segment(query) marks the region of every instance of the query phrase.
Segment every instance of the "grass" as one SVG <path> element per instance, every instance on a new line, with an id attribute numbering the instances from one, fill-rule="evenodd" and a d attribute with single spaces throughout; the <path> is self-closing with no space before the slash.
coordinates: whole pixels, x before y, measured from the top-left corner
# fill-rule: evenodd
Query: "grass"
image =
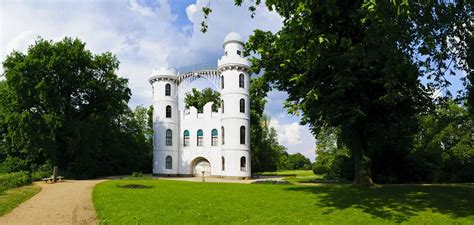
<path id="1" fill-rule="evenodd" d="M 284 180 L 285 180 L 292 183 L 350 183 L 349 181 L 342 179 L 328 179 L 326 178 L 322 175 L 315 175 L 312 170 L 283 170 L 285 171 L 267 172 L 259 173 L 259 175 L 268 176 L 281 176 L 285 177 Z"/>
<path id="2" fill-rule="evenodd" d="M 271 223 L 288 224 L 393 224 L 399 223 L 410 224 L 474 224 L 474 185 L 430 186 L 383 186 L 373 189 L 360 189 L 347 184 L 297 185 L 239 184 L 221 183 L 200 183 L 165 180 L 115 180 L 101 183 L 96 186 L 93 192 L 93 201 L 99 218 L 103 223 L 118 224 L 153 224 L 157 223 L 166 224 L 219 224 L 223 223 L 242 224 L 267 224 Z M 129 184 L 152 185 L 150 189 L 129 189 L 117 187 Z"/>
<path id="3" fill-rule="evenodd" d="M 28 186 L 24 186 L 7 190 L 8 191 L 0 192 L 0 216 L 4 215 L 12 210 L 16 207 L 36 194 L 41 190 L 41 188 L 37 186 L 33 185 L 26 185 Z"/>
<path id="4" fill-rule="evenodd" d="M 282 170 L 284 171 L 266 172 L 259 173 L 259 175 L 270 176 L 285 176 L 292 177 L 290 176 L 297 177 L 310 177 L 315 176 L 315 175 L 312 170 Z"/>

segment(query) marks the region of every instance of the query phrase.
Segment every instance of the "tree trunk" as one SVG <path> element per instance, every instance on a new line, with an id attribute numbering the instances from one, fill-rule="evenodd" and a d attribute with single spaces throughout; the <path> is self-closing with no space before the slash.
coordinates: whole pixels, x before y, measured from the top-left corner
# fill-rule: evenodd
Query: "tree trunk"
<path id="1" fill-rule="evenodd" d="M 354 185 L 362 187 L 373 187 L 374 185 L 371 176 L 371 171 L 370 158 L 366 156 L 365 150 L 366 150 L 367 143 L 365 143 L 365 136 L 363 132 L 364 129 L 358 128 L 350 129 L 351 144 L 350 149 L 352 153 L 354 159 L 355 169 L 354 182 L 353 180 Z"/>
<path id="2" fill-rule="evenodd" d="M 355 149 L 353 150 L 355 165 L 354 185 L 355 185 L 363 187 L 372 187 L 375 185 L 374 184 L 371 178 L 370 159 L 370 158 L 365 155 L 365 152 L 363 148 L 358 148 L 360 149 Z"/>

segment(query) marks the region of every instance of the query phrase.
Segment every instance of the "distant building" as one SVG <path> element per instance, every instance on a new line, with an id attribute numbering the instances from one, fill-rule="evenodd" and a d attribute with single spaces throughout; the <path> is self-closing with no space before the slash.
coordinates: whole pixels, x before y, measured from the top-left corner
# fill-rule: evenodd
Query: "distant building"
<path id="1" fill-rule="evenodd" d="M 213 176 L 232 179 L 246 179 L 251 177 L 250 156 L 250 120 L 249 91 L 250 79 L 247 71 L 250 65 L 247 59 L 243 57 L 243 41 L 239 34 L 232 32 L 226 36 L 223 44 L 224 54 L 219 61 L 216 69 L 195 70 L 178 75 L 174 69 L 160 69 L 154 71 L 149 79 L 153 89 L 153 101 L 154 113 L 153 117 L 154 135 L 153 160 L 153 174 L 161 176 Z M 220 87 L 221 99 L 221 108 L 213 112 L 212 102 L 207 103 L 200 114 L 195 107 L 179 111 L 178 106 L 179 86 L 200 77 L 206 78 Z"/>

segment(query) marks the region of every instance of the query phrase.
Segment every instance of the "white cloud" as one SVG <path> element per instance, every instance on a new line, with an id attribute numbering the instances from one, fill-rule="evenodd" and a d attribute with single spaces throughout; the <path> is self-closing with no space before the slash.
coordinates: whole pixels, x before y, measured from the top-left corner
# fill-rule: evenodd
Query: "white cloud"
<path id="1" fill-rule="evenodd" d="M 288 152 L 293 154 L 294 153 L 300 152 L 314 162 L 315 156 L 315 140 L 313 136 L 310 132 L 307 126 L 301 126 L 296 122 L 284 123 L 281 121 L 285 119 L 277 119 L 276 117 L 272 117 L 270 121 L 270 126 L 274 128 L 277 132 L 278 136 L 278 140 L 280 144 L 288 148 Z"/>
<path id="2" fill-rule="evenodd" d="M 289 124 L 281 124 L 279 120 L 272 118 L 270 121 L 270 126 L 276 129 L 278 133 L 278 137 L 280 144 L 287 145 L 291 145 L 298 144 L 302 142 L 301 137 L 301 127 L 298 123 L 294 122 Z"/>

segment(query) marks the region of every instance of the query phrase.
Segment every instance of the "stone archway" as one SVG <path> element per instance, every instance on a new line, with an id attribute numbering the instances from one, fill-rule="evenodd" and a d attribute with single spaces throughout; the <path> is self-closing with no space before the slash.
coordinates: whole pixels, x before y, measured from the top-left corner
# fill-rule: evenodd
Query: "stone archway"
<path id="1" fill-rule="evenodd" d="M 202 172 L 204 172 L 204 176 L 211 176 L 211 165 L 209 161 L 205 158 L 201 157 L 198 157 L 192 161 L 192 172 L 193 176 L 197 176 L 198 177 L 202 176 Z"/>

